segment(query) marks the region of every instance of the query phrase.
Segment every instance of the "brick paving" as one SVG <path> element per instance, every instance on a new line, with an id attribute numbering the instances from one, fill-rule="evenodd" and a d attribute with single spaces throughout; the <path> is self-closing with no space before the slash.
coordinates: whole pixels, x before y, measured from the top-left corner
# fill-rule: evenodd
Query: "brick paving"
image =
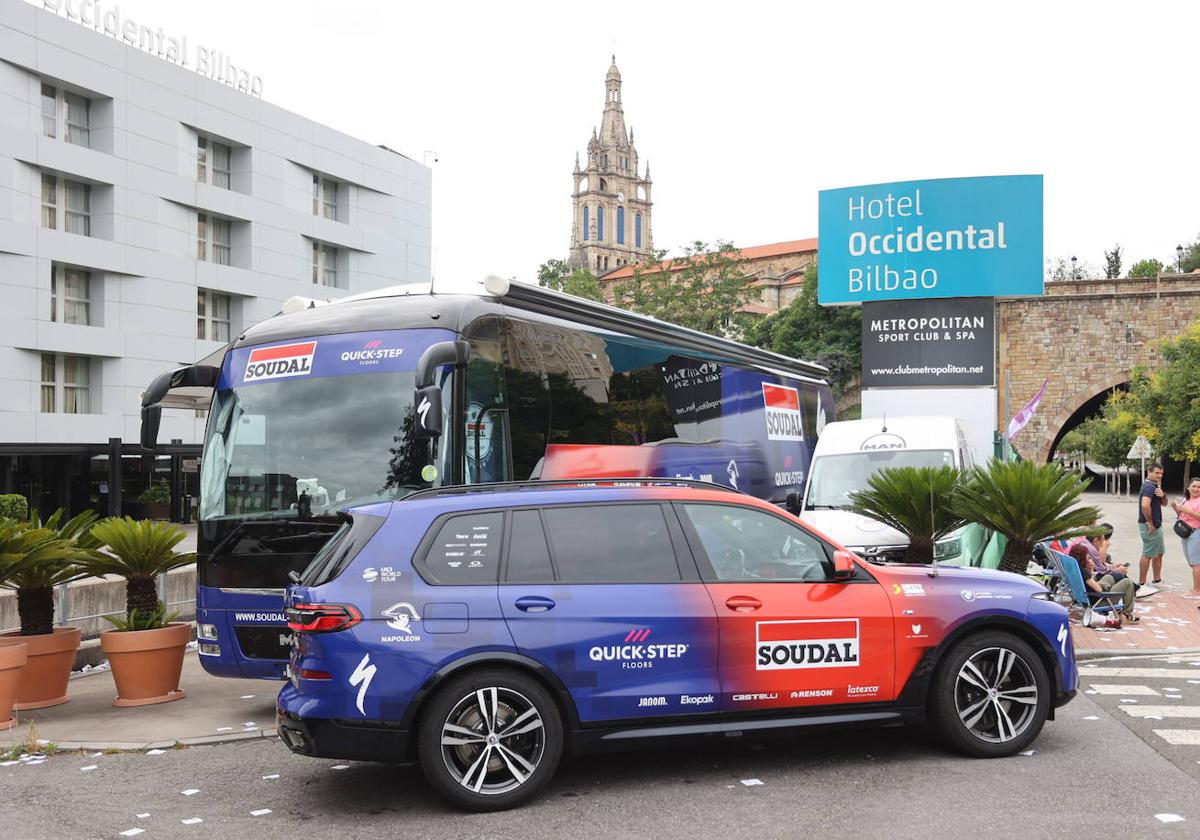
<path id="1" fill-rule="evenodd" d="M 1137 623 L 1124 625 L 1120 630 L 1107 630 L 1083 627 L 1072 620 L 1072 634 L 1077 652 L 1086 652 L 1094 656 L 1097 652 L 1110 653 L 1116 655 L 1152 651 L 1162 653 L 1186 650 L 1200 650 L 1200 601 L 1187 599 L 1182 596 L 1185 586 L 1164 582 L 1158 594 L 1136 600 L 1136 613 L 1141 620 Z"/>

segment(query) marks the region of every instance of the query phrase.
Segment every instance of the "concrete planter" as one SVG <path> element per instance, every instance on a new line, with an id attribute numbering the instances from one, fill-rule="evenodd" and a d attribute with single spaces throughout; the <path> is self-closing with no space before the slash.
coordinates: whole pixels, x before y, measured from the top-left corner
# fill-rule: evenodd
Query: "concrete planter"
<path id="1" fill-rule="evenodd" d="M 21 710 L 39 709 L 63 704 L 69 700 L 67 689 L 76 651 L 80 644 L 81 633 L 79 629 L 71 627 L 55 627 L 52 633 L 20 637 L 16 632 L 0 635 L 0 640 L 24 643 L 27 647 L 27 662 L 21 674 L 13 709 Z"/>
<path id="2" fill-rule="evenodd" d="M 0 639 L 0 731 L 12 728 L 17 722 L 11 715 L 21 674 L 26 664 L 28 647 L 26 643 Z"/>
<path id="3" fill-rule="evenodd" d="M 101 646 L 110 663 L 118 695 L 112 702 L 115 707 L 129 707 L 163 703 L 183 699 L 186 695 L 179 685 L 186 646 L 191 639 L 191 625 L 187 623 L 172 623 L 165 627 L 153 630 L 133 631 L 110 630 L 100 634 Z"/>

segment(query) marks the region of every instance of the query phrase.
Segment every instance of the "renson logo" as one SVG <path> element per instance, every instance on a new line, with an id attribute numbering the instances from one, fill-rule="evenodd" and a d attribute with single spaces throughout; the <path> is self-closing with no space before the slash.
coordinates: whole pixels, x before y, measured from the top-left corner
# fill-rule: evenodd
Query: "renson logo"
<path id="1" fill-rule="evenodd" d="M 290 377 L 306 376 L 311 373 L 313 359 L 317 342 L 306 342 L 302 343 L 262 348 L 252 350 L 248 359 L 243 378 L 245 382 L 251 382 Z"/>
<path id="2" fill-rule="evenodd" d="M 765 411 L 768 439 L 775 440 L 804 441 L 804 437 L 798 390 L 792 387 L 762 382 L 762 389 Z"/>

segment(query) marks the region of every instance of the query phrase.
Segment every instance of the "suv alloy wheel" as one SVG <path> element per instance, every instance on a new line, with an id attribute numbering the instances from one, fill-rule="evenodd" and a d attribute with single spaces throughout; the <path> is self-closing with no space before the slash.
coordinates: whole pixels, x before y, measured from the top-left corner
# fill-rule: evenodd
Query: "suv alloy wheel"
<path id="1" fill-rule="evenodd" d="M 423 713 L 418 734 L 420 762 L 429 782 L 441 795 L 460 807 L 477 811 L 492 811 L 514 807 L 535 795 L 552 778 L 561 756 L 563 739 L 561 719 L 555 702 L 536 680 L 514 671 L 487 668 L 452 679 L 435 694 Z"/>
<path id="2" fill-rule="evenodd" d="M 946 655 L 938 669 L 931 695 L 931 719 L 950 746 L 965 754 L 978 757 L 999 757 L 1013 755 L 1028 746 L 1038 735 L 1047 718 L 1051 699 L 1050 682 L 1043 662 L 1027 643 L 1008 633 L 992 631 L 971 636 L 957 643 Z"/>

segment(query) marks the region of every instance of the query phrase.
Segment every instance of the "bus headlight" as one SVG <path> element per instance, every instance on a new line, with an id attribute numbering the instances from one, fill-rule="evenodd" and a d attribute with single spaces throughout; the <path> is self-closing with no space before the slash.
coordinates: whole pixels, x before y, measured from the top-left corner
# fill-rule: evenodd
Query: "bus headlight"
<path id="1" fill-rule="evenodd" d="M 957 538 L 940 542 L 935 544 L 934 555 L 934 560 L 945 560 L 958 557 L 962 552 L 962 540 Z"/>
<path id="2" fill-rule="evenodd" d="M 198 639 L 212 641 L 218 641 L 218 636 L 217 629 L 214 624 L 198 623 L 197 628 L 197 635 Z"/>

